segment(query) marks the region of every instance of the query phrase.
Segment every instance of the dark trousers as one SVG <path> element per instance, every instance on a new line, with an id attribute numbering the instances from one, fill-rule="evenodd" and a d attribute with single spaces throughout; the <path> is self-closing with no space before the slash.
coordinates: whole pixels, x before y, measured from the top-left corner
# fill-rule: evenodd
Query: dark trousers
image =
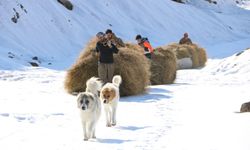
<path id="1" fill-rule="evenodd" d="M 112 80 L 114 73 L 114 63 L 100 63 L 99 61 L 98 66 L 98 75 L 101 80 L 105 83 L 110 82 L 112 82 Z"/>
<path id="2" fill-rule="evenodd" d="M 144 55 L 149 59 L 151 59 L 151 53 L 145 53 Z"/>

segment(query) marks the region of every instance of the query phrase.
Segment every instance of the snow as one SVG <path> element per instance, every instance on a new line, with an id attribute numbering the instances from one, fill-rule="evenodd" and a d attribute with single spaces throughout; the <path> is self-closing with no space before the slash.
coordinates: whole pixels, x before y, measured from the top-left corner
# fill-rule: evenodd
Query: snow
<path id="1" fill-rule="evenodd" d="M 0 141 L 1 149 L 35 149 L 46 149 L 50 150 L 59 149 L 120 149 L 166 149 L 179 150 L 183 149 L 190 150 L 208 150 L 212 149 L 217 150 L 224 149 L 233 150 L 238 149 L 245 150 L 249 150 L 250 146 L 249 142 L 250 126 L 249 113 L 238 113 L 242 103 L 249 101 L 250 76 L 250 48 L 237 56 L 236 55 L 223 59 L 214 60 L 210 59 L 205 67 L 201 69 L 181 70 L 177 71 L 177 79 L 175 83 L 170 85 L 149 86 L 146 94 L 121 98 L 118 108 L 117 126 L 110 128 L 105 126 L 105 116 L 103 112 L 97 127 L 97 139 L 86 142 L 83 138 L 80 120 L 80 115 L 77 108 L 76 97 L 67 94 L 63 88 L 63 84 L 65 71 L 57 71 L 44 68 L 27 68 L 23 70 L 15 71 L 2 70 L 0 73 L 0 90 L 5 92 L 1 93 L 0 106 Z"/>
<path id="2" fill-rule="evenodd" d="M 0 104 L 0 149 L 9 150 L 17 149 L 22 150 L 40 149 L 45 150 L 114 149 L 141 149 L 156 150 L 160 149 L 181 150 L 250 150 L 249 138 L 250 132 L 250 113 L 239 113 L 241 104 L 250 101 L 250 56 L 249 1 L 243 1 L 237 6 L 234 0 L 217 0 L 217 5 L 198 0 L 189 0 L 187 4 L 181 4 L 170 1 L 155 0 L 135 1 L 130 0 L 122 1 L 101 0 L 89 1 L 72 0 L 75 7 L 73 11 L 68 11 L 55 1 L 48 1 L 0 0 L 0 89 L 1 93 Z M 85 44 L 96 32 L 110 28 L 126 41 L 134 41 L 134 36 L 139 33 L 148 36 L 154 47 L 177 41 L 184 32 L 188 32 L 193 41 L 206 48 L 209 58 L 205 68 L 178 70 L 176 80 L 174 84 L 167 85 L 149 86 L 145 94 L 121 98 L 118 105 L 117 120 L 117 125 L 110 128 L 106 127 L 105 118 L 103 111 L 96 130 L 97 139 L 93 139 L 89 141 L 84 141 L 79 112 L 76 102 L 76 97 L 66 93 L 63 85 L 67 68 L 73 63 Z M 38 56 L 41 67 L 31 68 L 28 63 L 34 56 Z M 17 24 L 12 23 L 10 19 L 14 14 L 14 9 L 21 14 Z M 21 8 L 20 3 L 26 9 L 27 13 Z"/>
<path id="3" fill-rule="evenodd" d="M 250 10 L 250 1 L 248 0 L 246 0 L 242 2 L 244 3 L 239 5 L 239 6 L 245 9 Z"/>

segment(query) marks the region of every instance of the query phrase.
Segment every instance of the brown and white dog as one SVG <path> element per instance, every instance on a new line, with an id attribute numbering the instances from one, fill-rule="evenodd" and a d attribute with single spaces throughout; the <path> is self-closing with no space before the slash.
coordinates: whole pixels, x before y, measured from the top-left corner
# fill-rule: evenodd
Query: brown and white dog
<path id="1" fill-rule="evenodd" d="M 115 75 L 112 80 L 112 83 L 106 83 L 102 88 L 100 94 L 100 98 L 104 106 L 104 108 L 106 116 L 106 126 L 108 127 L 115 126 L 116 124 L 116 115 L 117 107 L 120 97 L 119 87 L 122 81 L 122 79 L 120 75 Z"/>

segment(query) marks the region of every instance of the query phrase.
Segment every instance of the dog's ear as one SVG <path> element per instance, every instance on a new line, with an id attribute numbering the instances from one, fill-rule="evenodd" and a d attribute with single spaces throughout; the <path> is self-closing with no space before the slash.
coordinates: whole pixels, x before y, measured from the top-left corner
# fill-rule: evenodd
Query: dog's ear
<path id="1" fill-rule="evenodd" d="M 116 93 L 115 89 L 111 89 L 110 93 L 111 99 L 114 99 L 115 98 L 117 93 Z"/>
<path id="2" fill-rule="evenodd" d="M 80 108 L 81 108 L 81 103 L 80 102 L 82 99 L 82 94 L 80 92 L 77 96 L 77 107 Z"/>

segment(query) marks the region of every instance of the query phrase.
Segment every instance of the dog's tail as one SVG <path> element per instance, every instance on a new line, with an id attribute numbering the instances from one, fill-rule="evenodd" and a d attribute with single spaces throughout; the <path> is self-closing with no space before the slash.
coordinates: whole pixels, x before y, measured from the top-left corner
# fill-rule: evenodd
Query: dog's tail
<path id="1" fill-rule="evenodd" d="M 88 81 L 87 79 L 86 86 L 86 92 L 91 92 L 89 93 L 97 94 L 98 96 L 98 92 L 101 90 L 102 86 L 102 83 L 99 78 L 93 77 L 91 77 Z"/>
<path id="2" fill-rule="evenodd" d="M 115 86 L 119 87 L 122 81 L 122 79 L 120 75 L 115 75 L 112 80 L 112 82 Z"/>

